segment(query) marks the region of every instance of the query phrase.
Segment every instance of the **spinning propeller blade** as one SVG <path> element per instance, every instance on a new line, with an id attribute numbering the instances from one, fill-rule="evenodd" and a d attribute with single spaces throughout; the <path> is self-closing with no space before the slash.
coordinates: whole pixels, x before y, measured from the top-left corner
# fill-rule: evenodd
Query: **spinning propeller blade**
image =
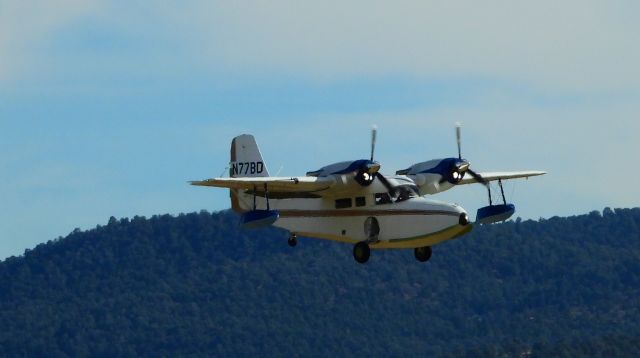
<path id="1" fill-rule="evenodd" d="M 461 138 L 460 129 L 461 125 L 460 122 L 456 122 L 456 139 L 458 142 L 458 159 L 462 159 L 462 154 L 461 143 L 460 136 Z"/>
<path id="2" fill-rule="evenodd" d="M 461 159 L 462 159 L 461 152 L 461 125 L 458 121 L 456 124 L 456 136 L 457 140 L 458 158 Z"/>
<path id="3" fill-rule="evenodd" d="M 457 166 L 462 175 L 465 173 L 469 173 L 474 179 L 485 186 L 489 186 L 489 182 L 484 179 L 481 175 L 470 169 L 470 163 L 465 160 Z M 458 154 L 458 159 L 462 160 L 461 149 L 461 125 L 458 121 L 455 125 L 456 125 L 456 135 Z"/>
<path id="4" fill-rule="evenodd" d="M 395 191 L 394 187 L 382 174 L 378 172 L 378 173 L 374 174 L 387 190 L 389 197 L 395 197 Z"/>
<path id="5" fill-rule="evenodd" d="M 375 125 L 374 124 L 372 128 L 371 147 L 371 153 L 370 160 L 373 161 L 374 157 L 374 153 L 375 149 L 377 132 L 377 126 Z"/>
<path id="6" fill-rule="evenodd" d="M 376 173 L 377 178 L 378 178 L 383 185 L 384 185 L 388 192 L 389 192 L 393 191 L 393 187 L 389 181 L 380 173 Z"/>
<path id="7" fill-rule="evenodd" d="M 467 169 L 466 173 L 467 172 L 475 179 L 480 183 L 484 185 L 484 186 L 488 186 L 489 184 L 481 175 L 477 173 L 470 169 Z"/>
<path id="8" fill-rule="evenodd" d="M 377 170 L 372 176 L 377 177 L 386 189 L 390 196 L 393 196 L 394 190 L 395 192 L 393 185 Z M 371 155 L 370 160 L 373 162 L 375 149 L 377 133 L 377 125 L 374 124 L 372 127 L 371 138 Z"/>

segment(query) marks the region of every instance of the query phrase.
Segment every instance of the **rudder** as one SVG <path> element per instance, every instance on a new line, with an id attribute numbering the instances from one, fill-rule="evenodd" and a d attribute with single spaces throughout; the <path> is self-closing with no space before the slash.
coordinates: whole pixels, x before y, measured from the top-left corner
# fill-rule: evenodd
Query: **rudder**
<path id="1" fill-rule="evenodd" d="M 249 134 L 244 134 L 234 138 L 231 144 L 229 170 L 229 176 L 233 178 L 250 177 L 269 177 L 268 171 L 254 137 Z M 231 205 L 233 210 L 238 213 L 244 213 L 252 209 L 253 197 L 243 190 L 235 189 L 231 189 L 230 192 Z"/>
<path id="2" fill-rule="evenodd" d="M 248 134 L 244 134 L 234 138 L 231 143 L 230 162 L 230 177 L 269 177 L 268 171 L 254 137 Z"/>

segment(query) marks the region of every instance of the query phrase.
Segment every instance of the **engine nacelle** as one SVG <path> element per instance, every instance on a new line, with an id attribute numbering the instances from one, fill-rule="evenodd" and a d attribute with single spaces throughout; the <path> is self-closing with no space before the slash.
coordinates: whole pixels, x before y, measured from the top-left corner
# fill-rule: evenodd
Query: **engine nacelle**
<path id="1" fill-rule="evenodd" d="M 440 159 L 432 160 L 415 164 L 406 169 L 397 171 L 396 174 L 409 176 L 416 184 L 420 189 L 421 195 L 430 194 L 435 194 L 450 189 L 461 181 L 464 177 L 465 173 L 469 167 L 469 162 L 463 159 L 453 158 Z"/>
<path id="2" fill-rule="evenodd" d="M 353 175 L 353 179 L 361 186 L 369 186 L 374 181 L 376 173 L 380 170 L 380 165 L 378 162 L 364 159 L 363 160 L 349 161 L 332 164 L 315 171 L 307 172 L 308 176 L 324 177 L 334 175 Z"/>
<path id="3" fill-rule="evenodd" d="M 411 175 L 406 175 L 410 178 L 415 182 L 418 187 L 420 191 L 420 195 L 435 194 L 445 191 L 453 187 L 453 185 L 445 181 L 442 181 L 442 176 L 438 174 L 427 173 L 421 174 Z"/>

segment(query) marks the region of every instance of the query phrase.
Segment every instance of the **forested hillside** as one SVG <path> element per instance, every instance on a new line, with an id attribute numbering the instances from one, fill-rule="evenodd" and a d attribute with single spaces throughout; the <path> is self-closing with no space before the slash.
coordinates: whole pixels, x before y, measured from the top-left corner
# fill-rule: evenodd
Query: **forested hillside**
<path id="1" fill-rule="evenodd" d="M 107 224 L 85 232 L 79 231 L 0 262 L 0 356 L 144 356 L 213 355 L 294 356 L 298 355 L 449 356 L 636 356 L 640 355 L 640 209 L 607 209 L 587 215 L 475 227 L 473 233 L 434 247 L 432 259 L 425 264 L 415 261 L 412 250 L 374 251 L 367 265 L 354 263 L 350 245 L 300 238 L 297 248 L 288 247 L 285 232 L 274 229 L 247 231 L 238 228 L 236 215 L 226 212 L 111 220 Z"/>

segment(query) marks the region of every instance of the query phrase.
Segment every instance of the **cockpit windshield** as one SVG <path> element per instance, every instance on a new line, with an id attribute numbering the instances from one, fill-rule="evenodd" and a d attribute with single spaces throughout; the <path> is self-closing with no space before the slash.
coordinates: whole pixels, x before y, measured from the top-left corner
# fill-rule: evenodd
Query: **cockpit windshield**
<path id="1" fill-rule="evenodd" d="M 376 205 L 380 205 L 385 204 L 405 201 L 409 199 L 419 197 L 419 191 L 418 187 L 414 185 L 407 184 L 405 185 L 400 185 L 393 187 L 393 190 L 388 193 L 379 193 L 375 194 L 375 201 Z"/>
<path id="2" fill-rule="evenodd" d="M 396 198 L 395 202 L 399 202 L 407 200 L 411 198 L 414 198 L 419 197 L 419 189 L 414 185 L 401 185 L 394 188 L 394 191 Z"/>

